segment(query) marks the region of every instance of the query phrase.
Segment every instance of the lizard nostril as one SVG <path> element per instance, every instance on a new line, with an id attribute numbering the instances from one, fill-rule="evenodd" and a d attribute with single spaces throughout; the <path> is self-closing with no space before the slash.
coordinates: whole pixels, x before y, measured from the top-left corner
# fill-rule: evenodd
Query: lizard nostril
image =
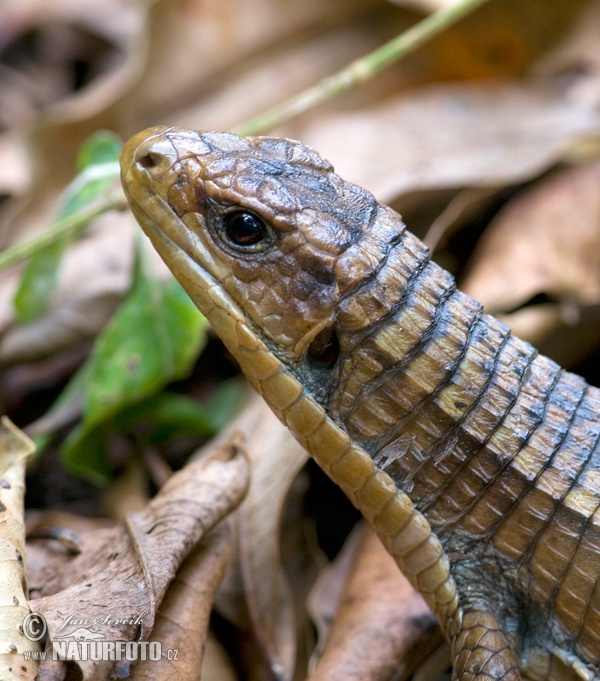
<path id="1" fill-rule="evenodd" d="M 139 158 L 137 161 L 138 166 L 145 170 L 148 170 L 156 167 L 160 164 L 164 157 L 160 154 L 155 152 L 149 152 Z"/>

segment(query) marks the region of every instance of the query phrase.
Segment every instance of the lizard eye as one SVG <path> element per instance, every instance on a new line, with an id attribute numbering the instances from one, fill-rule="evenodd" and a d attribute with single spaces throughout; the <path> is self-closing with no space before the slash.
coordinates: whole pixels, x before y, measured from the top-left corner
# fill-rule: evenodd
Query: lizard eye
<path id="1" fill-rule="evenodd" d="M 237 210 L 226 214 L 223 218 L 223 237 L 228 245 L 237 250 L 241 250 L 245 252 L 255 252 L 264 250 L 271 244 L 271 234 L 266 224 L 257 216 L 253 213 L 241 210 Z"/>

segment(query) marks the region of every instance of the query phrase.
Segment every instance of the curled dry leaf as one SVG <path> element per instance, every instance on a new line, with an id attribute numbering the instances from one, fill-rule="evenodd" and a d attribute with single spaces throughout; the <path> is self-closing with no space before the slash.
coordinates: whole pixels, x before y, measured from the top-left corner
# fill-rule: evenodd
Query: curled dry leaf
<path id="1" fill-rule="evenodd" d="M 127 121 L 134 119 L 150 125 L 171 118 L 172 112 L 187 106 L 194 96 L 200 96 L 208 89 L 214 88 L 216 76 L 220 81 L 230 68 L 237 71 L 246 68 L 250 58 L 262 53 L 275 45 L 289 45 L 303 35 L 339 22 L 341 17 L 365 12 L 365 5 L 375 8 L 381 4 L 376 0 L 331 0 L 325 3 L 318 0 L 289 1 L 283 4 L 272 0 L 234 0 L 224 3 L 220 0 L 189 0 L 185 3 L 162 0 L 151 5 L 149 16 L 149 40 L 151 47 L 143 75 L 132 91 L 115 106 L 117 115 Z M 204 122 L 197 120 L 197 126 L 203 126 Z M 261 100 L 255 104 L 261 110 Z"/>
<path id="2" fill-rule="evenodd" d="M 18 3 L 0 2 L 0 24 L 3 30 L 0 57 L 0 125 L 11 125 L 7 134 L 9 144 L 0 144 L 0 166 L 6 169 L 14 158 L 27 157 L 25 172 L 21 168 L 21 177 L 14 187 L 16 200 L 2 207 L 0 241 L 2 246 L 25 239 L 48 225 L 49 217 L 55 213 L 58 196 L 75 174 L 75 160 L 84 140 L 102 128 L 116 129 L 116 120 L 103 112 L 126 93 L 138 76 L 145 50 L 142 29 L 146 11 L 140 4 L 111 0 L 90 0 L 83 3 L 76 0 L 61 0 L 49 3 L 45 0 L 23 0 Z"/>
<path id="3" fill-rule="evenodd" d="M 297 617 L 296 602 L 282 565 L 281 542 L 283 507 L 295 479 L 308 457 L 259 396 L 253 394 L 230 428 L 245 431 L 247 440 L 247 450 L 252 472 L 248 493 L 234 517 L 237 539 L 237 558 L 217 601 L 217 607 L 226 617 L 244 629 L 249 628 L 258 646 L 262 664 L 274 678 L 292 678 L 296 660 Z"/>
<path id="4" fill-rule="evenodd" d="M 31 607 L 44 615 L 52 644 L 75 645 L 75 638 L 131 641 L 146 640 L 155 622 L 156 613 L 179 567 L 203 536 L 238 505 L 248 486 L 248 468 L 246 460 L 235 439 L 209 452 L 199 460 L 191 463 L 172 477 L 144 511 L 129 516 L 126 525 L 80 533 L 76 546 L 57 550 L 56 541 L 48 545 L 48 560 L 54 560 L 54 569 L 47 583 L 38 585 L 38 596 Z M 111 673 L 126 673 L 130 663 L 122 662 L 117 664 L 107 661 L 80 660 L 79 665 L 84 678 L 103 678 Z"/>
<path id="5" fill-rule="evenodd" d="M 600 162 L 595 162 L 557 172 L 508 203 L 486 230 L 471 259 L 469 269 L 461 284 L 462 289 L 485 304 L 488 311 L 501 317 L 518 334 L 535 343 L 561 361 L 572 361 L 587 352 L 598 340 L 598 307 L 600 303 L 600 195 L 597 190 L 600 183 Z M 581 343 L 577 348 L 573 347 L 574 332 L 585 329 L 585 333 L 577 333 Z M 522 307 L 535 299 L 543 301 L 538 305 Z"/>
<path id="6" fill-rule="evenodd" d="M 0 582 L 2 586 L 0 616 L 0 678 L 5 679 L 13 678 L 34 679 L 37 673 L 37 662 L 23 658 L 24 651 L 33 652 L 40 650 L 39 642 L 30 640 L 25 636 L 26 618 L 30 612 L 24 590 L 25 580 L 25 539 L 24 510 L 23 506 L 25 469 L 26 460 L 34 450 L 34 444 L 4 416 L 0 423 Z"/>
<path id="7" fill-rule="evenodd" d="M 329 632 L 323 652 L 309 678 L 313 681 L 333 681 L 341 678 L 361 680 L 367 678 L 373 681 L 386 681 L 391 678 L 401 678 L 441 643 L 442 639 L 436 621 L 423 600 L 408 583 L 375 534 L 365 527 L 357 552 L 356 561 L 346 583 L 337 614 Z M 407 654 L 418 642 L 419 650 L 409 658 Z"/>
<path id="8" fill-rule="evenodd" d="M 188 557 L 177 573 L 158 611 L 155 625 L 152 631 L 152 639 L 161 641 L 163 653 L 160 660 L 137 665 L 131 678 L 135 681 L 146 679 L 178 679 L 182 681 L 199 680 L 204 658 L 204 647 L 208 632 L 208 623 L 216 590 L 222 579 L 232 554 L 232 534 L 227 524 L 220 524 L 204 536 Z"/>
<path id="9" fill-rule="evenodd" d="M 0 125 L 4 127 L 23 123 L 37 114 L 40 110 L 74 107 L 73 97 L 77 96 L 80 115 L 84 106 L 89 110 L 91 98 L 104 105 L 107 94 L 94 92 L 107 86 L 107 82 L 113 80 L 132 45 L 139 23 L 138 14 L 132 5 L 128 5 L 120 0 L 89 0 L 84 3 L 71 0 L 49 3 L 44 0 L 23 0 L 19 4 L 7 3 L 0 4 L 0 21 L 3 27 L 2 66 L 0 73 Z"/>
<path id="10" fill-rule="evenodd" d="M 342 176 L 367 188 L 388 204 L 401 195 L 417 189 L 470 186 L 494 186 L 521 181 L 544 170 L 562 156 L 582 137 L 600 133 L 600 125 L 593 108 L 565 101 L 561 94 L 535 83 L 513 84 L 468 84 L 430 86 L 368 109 L 324 116 L 290 132 L 317 149 L 323 156 L 331 161 Z"/>
<path id="11" fill-rule="evenodd" d="M 268 667 L 276 678 L 292 679 L 296 659 L 296 622 L 295 601 L 283 569 L 280 548 L 283 507 L 296 476 L 308 459 L 307 454 L 261 399 L 256 405 L 256 423 L 248 440 L 248 453 L 252 469 L 252 476 L 248 494 L 241 505 L 237 515 L 239 532 L 241 569 L 250 617 L 258 643 Z"/>
<path id="12" fill-rule="evenodd" d="M 544 56 L 535 67 L 536 76 L 553 81 L 562 89 L 566 98 L 579 102 L 586 106 L 596 106 L 600 105 L 600 52 L 598 48 L 600 41 L 600 0 L 591 0 L 576 14 L 575 23 L 565 40 L 561 41 Z"/>
<path id="13" fill-rule="evenodd" d="M 85 536 L 99 530 L 113 529 L 116 521 L 106 518 L 92 518 L 59 511 L 28 511 L 26 520 L 27 540 L 27 577 L 30 594 L 37 596 L 45 589 L 49 594 L 55 588 L 56 573 L 62 570 L 67 556 L 79 554 L 85 544 Z M 50 551 L 50 542 L 55 542 L 53 545 L 56 550 Z"/>
<path id="14" fill-rule="evenodd" d="M 234 435 L 229 442 L 215 450 L 210 449 L 201 459 L 192 462 L 168 480 L 157 497 L 150 503 L 145 511 L 128 515 L 127 523 L 136 551 L 144 568 L 147 583 L 151 585 L 154 598 L 159 603 L 178 569 L 182 559 L 216 523 L 235 509 L 246 494 L 249 482 L 248 464 L 240 443 L 240 438 Z M 152 625 L 144 622 L 141 635 L 146 635 Z"/>

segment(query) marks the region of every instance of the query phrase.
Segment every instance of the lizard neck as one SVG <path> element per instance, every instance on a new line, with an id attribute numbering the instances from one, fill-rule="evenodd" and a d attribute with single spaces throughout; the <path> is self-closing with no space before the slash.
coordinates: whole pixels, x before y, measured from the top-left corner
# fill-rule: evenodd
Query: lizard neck
<path id="1" fill-rule="evenodd" d="M 329 401 L 328 411 L 412 499 L 436 528 L 463 520 L 472 512 L 483 492 L 513 467 L 514 459 L 524 452 L 532 459 L 531 471 L 542 466 L 549 453 L 532 437 L 544 422 L 555 391 L 563 392 L 560 400 L 574 409 L 581 398 L 582 382 L 560 387 L 567 375 L 553 361 L 538 355 L 532 346 L 512 336 L 508 328 L 483 312 L 481 305 L 455 288 L 453 277 L 430 261 L 424 244 L 405 230 L 398 218 L 387 213 L 381 217 L 385 227 L 377 230 L 378 243 L 361 244 L 359 251 L 378 262 L 364 269 L 377 274 L 360 279 L 360 266 L 354 269 L 353 279 L 341 263 L 342 281 L 337 320 L 341 354 L 338 384 Z M 498 517 L 488 511 L 470 522 L 475 534 L 491 530 Z M 356 254 L 350 253 L 348 262 L 356 261 Z"/>

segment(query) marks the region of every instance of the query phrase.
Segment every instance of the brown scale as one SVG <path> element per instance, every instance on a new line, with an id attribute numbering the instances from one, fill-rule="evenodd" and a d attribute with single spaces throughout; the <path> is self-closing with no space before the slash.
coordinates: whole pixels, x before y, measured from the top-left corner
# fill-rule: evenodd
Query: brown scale
<path id="1" fill-rule="evenodd" d="M 121 161 L 124 187 L 134 214 L 157 249 L 274 411 L 365 515 L 399 565 L 436 614 L 453 650 L 453 680 L 558 681 L 600 678 L 600 393 L 524 344 L 455 287 L 451 276 L 429 261 L 424 245 L 407 232 L 399 216 L 364 190 L 342 180 L 318 154 L 294 141 L 157 128 L 139 134 L 125 145 Z"/>

